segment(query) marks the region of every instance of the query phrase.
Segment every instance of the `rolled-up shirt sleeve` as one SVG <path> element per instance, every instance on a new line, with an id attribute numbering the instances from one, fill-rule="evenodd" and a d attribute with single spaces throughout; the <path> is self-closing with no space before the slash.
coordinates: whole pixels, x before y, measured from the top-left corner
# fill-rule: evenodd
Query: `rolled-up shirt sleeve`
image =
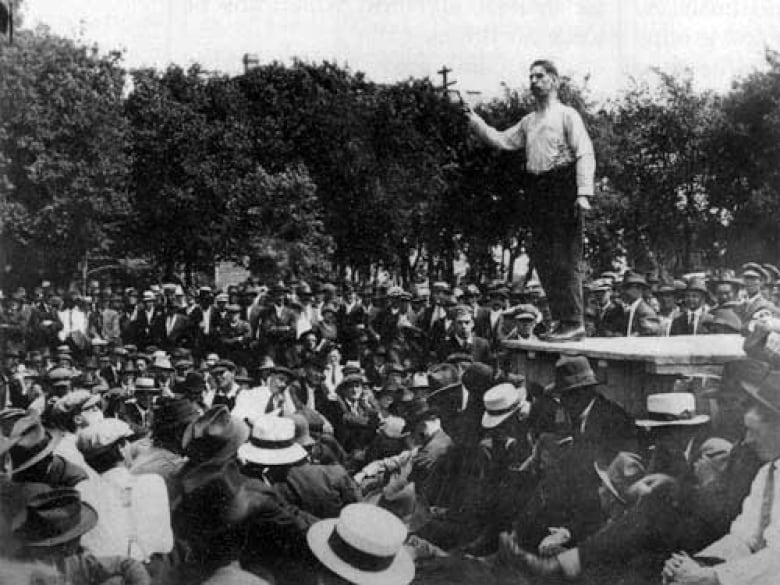
<path id="1" fill-rule="evenodd" d="M 513 126 L 503 131 L 500 131 L 490 126 L 476 113 L 470 112 L 468 116 L 469 120 L 469 124 L 473 131 L 481 140 L 495 148 L 512 151 L 524 148 L 526 144 L 525 132 L 522 126 L 523 122 L 522 120 Z"/>

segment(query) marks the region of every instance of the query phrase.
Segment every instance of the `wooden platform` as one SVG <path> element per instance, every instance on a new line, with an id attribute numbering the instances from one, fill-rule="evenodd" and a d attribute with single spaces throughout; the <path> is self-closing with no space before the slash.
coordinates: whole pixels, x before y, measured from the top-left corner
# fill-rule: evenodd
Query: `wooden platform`
<path id="1" fill-rule="evenodd" d="M 602 391 L 636 415 L 643 414 L 646 394 L 672 390 L 675 381 L 681 378 L 704 375 L 719 375 L 725 363 L 745 356 L 742 348 L 743 338 L 739 335 L 702 335 L 700 336 L 587 338 L 577 342 L 565 343 L 550 343 L 538 340 L 507 341 L 503 344 L 509 356 L 512 371 L 524 374 L 529 382 L 535 382 L 546 385 L 554 381 L 554 365 L 561 354 L 582 355 L 588 357 L 597 376 L 603 385 Z"/>

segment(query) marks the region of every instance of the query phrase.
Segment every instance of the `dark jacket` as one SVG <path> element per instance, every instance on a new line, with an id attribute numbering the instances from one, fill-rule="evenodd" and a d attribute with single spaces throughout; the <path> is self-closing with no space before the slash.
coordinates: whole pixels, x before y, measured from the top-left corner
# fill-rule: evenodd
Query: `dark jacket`
<path id="1" fill-rule="evenodd" d="M 319 465 L 305 462 L 290 468 L 284 481 L 276 486 L 286 501 L 311 514 L 320 518 L 329 518 L 338 517 L 340 510 L 348 504 L 360 501 L 361 497 L 360 490 L 352 478 L 341 465 Z"/>
<path id="2" fill-rule="evenodd" d="M 490 347 L 490 343 L 485 339 L 474 334 L 470 341 L 463 346 L 454 335 L 448 335 L 437 347 L 436 352 L 438 359 L 442 362 L 446 361 L 447 357 L 455 353 L 465 353 L 471 355 L 473 361 L 486 363 L 490 364 L 494 361 L 494 357 Z"/>

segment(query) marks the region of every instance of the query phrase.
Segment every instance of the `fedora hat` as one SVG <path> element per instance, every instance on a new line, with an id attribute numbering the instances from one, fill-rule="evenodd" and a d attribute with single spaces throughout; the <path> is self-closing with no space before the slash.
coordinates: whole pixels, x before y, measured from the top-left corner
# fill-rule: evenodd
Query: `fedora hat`
<path id="1" fill-rule="evenodd" d="M 253 421 L 251 434 L 248 441 L 240 446 L 238 450 L 238 456 L 241 461 L 269 466 L 278 465 L 288 465 L 299 462 L 307 456 L 306 450 L 295 439 L 295 422 L 289 418 L 285 418 L 272 415 L 262 415 Z"/>
<path id="2" fill-rule="evenodd" d="M 430 370 L 428 376 L 430 390 L 428 395 L 431 397 L 439 393 L 459 386 L 461 382 L 459 371 L 455 365 L 446 363 L 433 366 Z"/>
<path id="3" fill-rule="evenodd" d="M 645 288 L 649 286 L 644 276 L 635 272 L 629 271 L 625 273 L 625 274 L 621 283 L 621 287 L 626 287 L 634 285 L 637 285 Z"/>
<path id="4" fill-rule="evenodd" d="M 562 355 L 555 364 L 555 381 L 552 391 L 558 393 L 572 390 L 578 388 L 598 385 L 599 383 L 585 356 L 572 356 Z"/>
<path id="5" fill-rule="evenodd" d="M 44 428 L 38 414 L 28 414 L 19 418 L 15 421 L 7 438 L 0 442 L 0 456 L 6 453 L 10 454 L 12 468 L 10 473 L 12 476 L 32 467 L 44 459 L 53 452 L 60 440 L 60 435 L 53 435 Z"/>
<path id="6" fill-rule="evenodd" d="M 186 398 L 175 398 L 160 401 L 153 409 L 152 424 L 152 430 L 155 435 L 161 430 L 166 431 L 170 429 L 188 425 L 198 418 L 200 411 L 192 401 Z"/>
<path id="7" fill-rule="evenodd" d="M 777 414 L 780 414 L 780 370 L 772 370 L 759 382 L 752 380 L 742 380 L 740 384 L 743 390 L 753 399 Z"/>
<path id="8" fill-rule="evenodd" d="M 228 460 L 236 454 L 238 447 L 246 442 L 250 433 L 249 427 L 244 421 L 232 416 L 226 406 L 220 405 L 212 407 L 186 427 L 182 437 L 182 445 L 185 455 L 189 457 L 191 461 L 198 463 L 213 460 L 217 462 Z"/>
<path id="9" fill-rule="evenodd" d="M 483 400 L 485 411 L 483 414 L 481 423 L 483 428 L 490 429 L 497 427 L 505 420 L 513 414 L 520 410 L 526 402 L 526 392 L 525 387 L 519 388 L 509 383 L 501 383 L 488 390 L 484 395 Z"/>
<path id="10" fill-rule="evenodd" d="M 98 515 L 94 508 L 81 500 L 80 493 L 74 488 L 58 488 L 38 494 L 30 498 L 23 513 L 14 520 L 14 534 L 28 547 L 50 547 L 70 542 L 92 529 L 97 523 Z"/>
<path id="11" fill-rule="evenodd" d="M 691 277 L 687 283 L 686 292 L 699 292 L 706 295 L 708 291 L 706 284 L 706 279 L 702 277 Z"/>
<path id="12" fill-rule="evenodd" d="M 409 532 L 401 520 L 385 509 L 367 503 L 355 503 L 344 506 L 338 518 L 321 520 L 310 527 L 307 533 L 307 542 L 314 556 L 326 567 L 337 575 L 352 583 L 364 585 L 406 585 L 413 580 L 415 573 L 414 561 L 402 546 Z"/>
<path id="13" fill-rule="evenodd" d="M 695 399 L 694 394 L 687 392 L 654 393 L 647 396 L 646 404 L 647 418 L 636 420 L 636 425 L 645 428 L 654 428 L 668 426 L 687 426 L 700 425 L 709 421 L 709 415 L 696 414 Z"/>
<path id="14" fill-rule="evenodd" d="M 619 501 L 625 504 L 629 498 L 629 488 L 646 474 L 646 467 L 640 456 L 634 453 L 626 452 L 619 452 L 606 468 L 600 465 L 598 461 L 594 462 L 595 471 L 603 484 Z"/>

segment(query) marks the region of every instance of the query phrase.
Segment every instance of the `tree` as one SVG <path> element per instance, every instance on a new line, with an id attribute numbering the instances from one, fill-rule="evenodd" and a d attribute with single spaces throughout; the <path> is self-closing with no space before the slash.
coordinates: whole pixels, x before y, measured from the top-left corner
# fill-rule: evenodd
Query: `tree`
<path id="1" fill-rule="evenodd" d="M 0 234 L 5 266 L 11 266 L 11 280 L 29 283 L 43 276 L 68 277 L 90 251 L 113 251 L 120 216 L 127 212 L 128 130 L 121 103 L 124 78 L 120 52 L 100 54 L 97 49 L 58 37 L 41 28 L 39 31 L 17 33 L 14 45 L 5 47 L 0 56 L 0 158 Z"/>

